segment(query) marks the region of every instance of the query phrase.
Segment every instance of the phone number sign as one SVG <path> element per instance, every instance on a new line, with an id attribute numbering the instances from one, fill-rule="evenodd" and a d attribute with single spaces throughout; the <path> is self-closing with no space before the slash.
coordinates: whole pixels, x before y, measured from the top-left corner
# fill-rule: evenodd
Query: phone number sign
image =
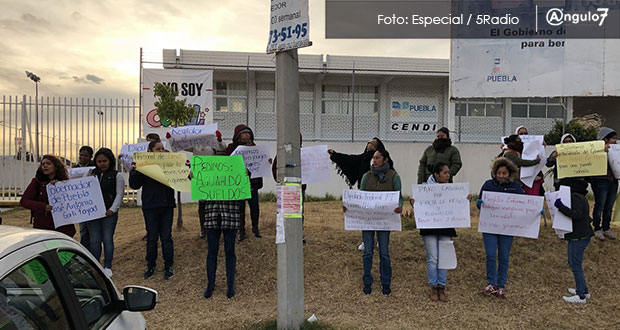
<path id="1" fill-rule="evenodd" d="M 309 33 L 309 13 L 308 0 L 272 0 L 270 8 L 271 12 L 270 19 L 270 28 L 267 49 L 266 53 L 271 53 L 310 46 Z"/>

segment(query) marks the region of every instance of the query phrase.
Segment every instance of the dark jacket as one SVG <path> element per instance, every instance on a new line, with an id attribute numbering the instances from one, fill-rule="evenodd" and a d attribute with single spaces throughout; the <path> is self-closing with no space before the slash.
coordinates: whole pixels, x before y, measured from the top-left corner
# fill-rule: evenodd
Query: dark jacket
<path id="1" fill-rule="evenodd" d="M 570 233 L 565 234 L 564 238 L 567 240 L 588 238 L 593 236 L 594 234 L 591 224 L 592 220 L 589 215 L 589 204 L 585 196 L 579 193 L 571 193 L 571 209 L 564 205 L 558 209 L 563 214 L 572 219 L 573 231 Z"/>
<path id="2" fill-rule="evenodd" d="M 40 181 L 34 177 L 31 182 L 23 193 L 20 203 L 23 207 L 32 211 L 33 221 L 33 228 L 39 229 L 54 230 L 65 234 L 72 237 L 74 236 L 76 232 L 74 224 L 62 226 L 56 229 L 55 227 L 51 212 L 46 212 L 45 207 L 49 204 L 46 186 L 50 181 Z"/>
<path id="3" fill-rule="evenodd" d="M 129 184 L 132 189 L 137 189 L 142 188 L 142 209 L 167 208 L 175 208 L 176 206 L 173 189 L 139 172 L 135 170 L 130 171 Z"/>
<path id="4" fill-rule="evenodd" d="M 90 160 L 86 165 L 81 165 L 79 162 L 73 165 L 73 168 L 86 167 L 96 166 L 94 162 L 95 161 Z"/>
<path id="5" fill-rule="evenodd" d="M 486 181 L 481 188 L 479 194 L 479 199 L 483 199 L 482 198 L 483 191 L 497 192 L 519 194 L 524 194 L 524 191 L 521 185 L 518 181 L 519 172 L 515 164 L 511 161 L 504 157 L 496 158 L 492 164 L 491 170 L 491 174 L 492 178 Z M 500 183 L 496 178 L 496 173 L 498 168 L 503 166 L 507 166 L 511 170 L 511 174 L 508 181 L 504 183 Z"/>
<path id="6" fill-rule="evenodd" d="M 431 174 L 432 166 L 437 163 L 440 162 L 447 164 L 450 169 L 450 182 L 453 182 L 453 177 L 458 173 L 462 166 L 462 161 L 460 155 L 460 153 L 457 148 L 451 145 L 439 153 L 432 145 L 427 147 L 419 161 L 418 176 L 417 184 L 423 184 Z"/>
<path id="7" fill-rule="evenodd" d="M 116 198 L 117 190 L 117 175 L 118 171 L 111 169 L 103 173 L 96 169 L 91 172 L 96 176 L 99 181 L 106 210 L 110 209 Z"/>
<path id="8" fill-rule="evenodd" d="M 234 134 L 233 136 L 232 143 L 229 144 L 226 149 L 226 154 L 231 155 L 232 153 L 240 144 L 238 140 L 239 136 L 243 131 L 247 131 L 250 135 L 252 141 L 251 146 L 255 146 L 254 140 L 254 136 L 253 132 L 249 126 L 241 124 L 236 126 L 234 130 Z M 263 188 L 263 177 L 256 178 L 250 179 L 251 190 L 257 190 Z"/>

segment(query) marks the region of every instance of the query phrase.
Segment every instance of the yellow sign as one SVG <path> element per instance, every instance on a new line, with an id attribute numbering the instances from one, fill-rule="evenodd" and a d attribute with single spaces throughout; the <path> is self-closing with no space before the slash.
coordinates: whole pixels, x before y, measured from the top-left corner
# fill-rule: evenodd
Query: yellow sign
<path id="1" fill-rule="evenodd" d="M 191 192 L 191 186 L 189 176 L 190 170 L 186 164 L 187 158 L 184 153 L 152 152 L 137 152 L 132 156 L 136 165 L 136 170 L 159 182 L 176 190 L 183 192 Z"/>
<path id="2" fill-rule="evenodd" d="M 604 141 L 600 141 L 560 144 L 556 145 L 557 155 L 557 168 L 558 178 L 592 176 L 607 175 L 607 154 L 605 151 L 605 146 Z"/>

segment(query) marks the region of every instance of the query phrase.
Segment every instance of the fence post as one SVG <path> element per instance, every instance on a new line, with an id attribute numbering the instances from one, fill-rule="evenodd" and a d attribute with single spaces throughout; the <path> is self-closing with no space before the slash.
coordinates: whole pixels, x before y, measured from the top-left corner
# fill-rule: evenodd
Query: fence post
<path id="1" fill-rule="evenodd" d="M 22 103 L 22 134 L 21 159 L 20 163 L 21 169 L 21 183 L 22 193 L 26 187 L 26 154 L 25 150 L 26 144 L 26 130 L 27 126 L 26 121 L 27 121 L 26 100 L 26 96 L 24 93 Z"/>

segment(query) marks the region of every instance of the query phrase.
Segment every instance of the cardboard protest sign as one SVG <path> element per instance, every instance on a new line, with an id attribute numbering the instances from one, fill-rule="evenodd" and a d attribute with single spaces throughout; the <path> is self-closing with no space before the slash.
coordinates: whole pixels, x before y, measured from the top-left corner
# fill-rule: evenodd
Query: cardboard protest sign
<path id="1" fill-rule="evenodd" d="M 251 178 L 266 177 L 271 177 L 271 164 L 269 163 L 270 153 L 269 145 L 251 146 L 243 146 L 239 145 L 230 155 L 241 155 L 243 158 L 245 166 L 251 173 Z"/>
<path id="2" fill-rule="evenodd" d="M 192 156 L 191 161 L 191 166 L 193 177 L 191 184 L 192 200 L 243 200 L 251 198 L 250 183 L 243 160 L 243 156 L 237 155 L 235 156 Z"/>
<path id="3" fill-rule="evenodd" d="M 49 202 L 52 207 L 52 215 L 54 222 L 56 228 L 66 225 L 88 221 L 105 217 L 106 211 L 99 182 L 95 176 L 88 176 L 83 178 L 79 178 L 56 182 L 55 186 L 47 183 L 46 188 Z"/>
<path id="4" fill-rule="evenodd" d="M 191 192 L 191 187 L 189 177 L 189 169 L 186 164 L 187 158 L 184 153 L 152 152 L 137 152 L 133 157 L 136 164 L 136 170 L 165 185 L 181 192 Z"/>
<path id="5" fill-rule="evenodd" d="M 607 174 L 607 154 L 605 151 L 605 143 L 602 141 L 596 141 L 560 144 L 556 145 L 557 156 L 557 168 L 558 178 L 574 177 L 595 176 L 603 175 Z"/>
<path id="6" fill-rule="evenodd" d="M 512 194 L 484 191 L 482 195 L 483 203 L 480 210 L 480 214 L 478 232 L 512 236 L 516 236 L 532 238 L 538 238 L 541 212 L 543 208 L 544 198 L 540 196 L 533 196 L 518 194 Z"/>
<path id="7" fill-rule="evenodd" d="M 302 195 L 301 184 L 295 183 L 286 183 L 277 186 L 277 198 L 276 207 L 277 213 L 282 215 L 286 218 L 302 218 Z"/>
<path id="8" fill-rule="evenodd" d="M 620 145 L 618 144 L 610 144 L 609 147 L 608 156 L 609 166 L 610 166 L 615 178 L 620 180 Z"/>
<path id="9" fill-rule="evenodd" d="M 141 142 L 134 144 L 124 144 L 121 148 L 121 150 L 119 154 L 119 158 L 125 170 L 130 171 L 131 169 L 131 165 L 133 161 L 133 154 L 136 152 L 148 152 L 148 146 L 150 142 Z M 161 141 L 165 149 L 167 146 L 167 141 Z"/>
<path id="10" fill-rule="evenodd" d="M 553 222 L 552 228 L 555 229 L 556 234 L 563 239 L 566 233 L 570 233 L 573 231 L 572 224 L 572 219 L 566 216 L 557 209 L 554 204 L 557 199 L 560 198 L 565 206 L 571 208 L 571 194 L 570 187 L 566 186 L 560 186 L 560 190 L 553 192 L 546 192 L 545 197 L 547 201 L 548 208 L 550 212 Z"/>
<path id="11" fill-rule="evenodd" d="M 414 215 L 416 223 L 416 228 L 422 229 L 439 228 L 466 228 L 470 227 L 470 206 L 467 196 L 469 193 L 469 183 L 457 183 L 455 184 L 425 184 L 412 186 L 414 202 Z"/>
<path id="12" fill-rule="evenodd" d="M 89 171 L 90 171 L 96 168 L 93 166 L 89 166 L 87 167 L 81 167 L 71 168 L 67 169 L 68 174 L 68 178 L 71 179 L 83 177 L 87 175 Z"/>
<path id="13" fill-rule="evenodd" d="M 393 212 L 399 205 L 400 192 L 396 191 L 392 192 L 373 192 L 354 190 L 344 190 L 342 197 L 343 204 L 348 209 L 345 213 L 345 230 L 367 230 L 390 231 L 401 231 L 401 219 L 400 214 Z"/>
<path id="14" fill-rule="evenodd" d="M 185 126 L 173 128 L 168 131 L 167 139 L 173 152 L 185 150 L 198 146 L 209 146 L 216 149 L 219 147 L 216 134 L 218 127 L 217 123 L 214 124 Z"/>
<path id="15" fill-rule="evenodd" d="M 302 183 L 307 184 L 325 181 L 330 181 L 332 172 L 331 165 L 331 161 L 329 157 L 327 145 L 318 145 L 316 146 L 305 147 L 301 148 L 301 163 Z"/>

